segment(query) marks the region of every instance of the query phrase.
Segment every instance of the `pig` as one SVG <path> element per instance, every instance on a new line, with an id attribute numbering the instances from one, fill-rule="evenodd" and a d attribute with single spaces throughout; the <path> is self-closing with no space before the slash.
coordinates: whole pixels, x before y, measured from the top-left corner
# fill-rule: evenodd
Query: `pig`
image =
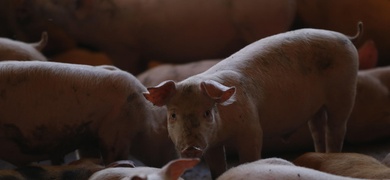
<path id="1" fill-rule="evenodd" d="M 351 144 L 355 144 L 368 143 L 376 141 L 385 140 L 390 137 L 389 126 L 390 128 L 390 118 L 387 113 L 390 108 L 390 102 L 387 97 L 390 90 L 390 67 L 377 67 L 371 69 L 361 70 L 358 72 L 357 77 L 356 93 L 355 102 L 350 116 L 348 120 L 347 127 L 348 130 L 345 136 L 345 142 Z M 307 148 L 312 145 L 312 141 L 310 141 L 310 130 L 306 127 L 302 127 L 288 137 L 284 140 L 280 139 L 269 139 L 267 143 L 274 145 L 279 144 L 274 149 L 270 149 L 270 151 L 278 149 L 286 149 L 297 150 L 297 147 L 303 147 Z M 282 142 L 286 140 L 286 144 Z"/>
<path id="2" fill-rule="evenodd" d="M 164 109 L 154 107 L 144 99 L 142 92 L 147 90 L 134 76 L 113 66 L 93 66 L 51 62 L 29 61 L 5 61 L 0 63 L 0 144 L 4 147 L 0 149 L 0 158 L 6 161 L 18 166 L 37 161 L 49 159 L 55 159 L 86 145 L 93 145 L 98 144 L 105 164 L 118 160 L 128 159 L 129 152 L 134 151 L 134 156 L 140 154 L 145 158 L 154 158 L 149 160 L 158 162 L 164 158 L 172 159 L 177 156 L 167 157 L 157 157 L 163 155 L 162 153 L 171 149 L 174 155 L 174 147 L 163 124 L 166 122 Z M 167 142 L 171 143 L 163 147 L 159 145 Z M 152 151 L 160 152 L 153 154 L 147 154 Z"/>
<path id="3" fill-rule="evenodd" d="M 386 112 L 388 107 L 386 99 L 381 97 L 386 95 L 387 91 L 384 89 L 388 89 L 386 81 L 387 74 L 385 69 L 380 70 L 380 68 L 375 70 L 376 63 L 378 59 L 377 50 L 375 44 L 372 40 L 368 40 L 358 49 L 359 59 L 359 70 L 357 78 L 357 94 L 353 110 L 348 121 L 345 141 L 350 144 L 367 143 L 383 139 L 390 136 L 388 132 L 389 122 L 385 115 L 379 117 L 378 114 L 386 114 Z M 270 152 L 289 150 L 297 151 L 312 151 L 313 142 L 310 137 L 310 133 L 308 127 L 302 127 L 293 133 L 281 138 L 275 138 L 265 139 L 264 142 L 268 148 L 265 149 Z M 374 73 L 379 75 L 373 75 Z"/>
<path id="4" fill-rule="evenodd" d="M 263 138 L 286 135 L 308 123 L 312 134 L 316 151 L 321 152 L 339 152 L 342 148 L 346 127 L 347 120 L 353 107 L 356 91 L 356 79 L 358 68 L 358 53 L 350 38 L 338 32 L 308 28 L 279 34 L 262 39 L 251 44 L 218 63 L 204 72 L 190 77 L 178 83 L 170 80 L 149 88 L 144 94 L 145 98 L 157 106 L 163 106 L 167 108 L 168 128 L 169 135 L 181 157 L 204 157 L 210 168 L 212 176 L 216 177 L 226 170 L 226 162 L 224 152 L 224 145 L 230 145 L 237 150 L 240 164 L 257 160 L 261 157 L 262 144 Z M 362 28 L 360 24 L 356 38 Z"/>
<path id="5" fill-rule="evenodd" d="M 167 80 L 181 81 L 189 77 L 202 72 L 206 70 L 220 61 L 222 59 L 212 59 L 208 60 L 202 60 L 200 61 L 181 64 L 165 64 L 159 65 L 137 75 L 137 78 L 146 86 L 156 86 L 161 82 Z M 361 70 L 374 68 L 376 66 L 378 57 L 378 53 L 377 49 L 373 40 L 368 40 L 358 49 L 359 59 L 359 69 Z"/>
<path id="6" fill-rule="evenodd" d="M 13 39 L 24 42 L 34 42 L 41 37 L 42 32 L 47 32 L 50 36 L 50 40 L 45 47 L 42 52 L 48 57 L 63 51 L 77 46 L 76 41 L 69 36 L 67 32 L 50 21 L 47 17 L 43 17 L 38 14 L 34 12 L 33 4 L 34 2 L 29 0 L 25 1 L 23 0 L 0 0 L 0 22 L 1 26 L 0 31 L 0 36 Z"/>
<path id="7" fill-rule="evenodd" d="M 88 0 L 69 1 L 65 0 L 35 0 L 31 8 L 35 9 L 36 14 L 40 14 L 55 24 L 62 27 L 67 32 L 78 42 L 106 52 L 115 65 L 134 74 L 138 74 L 146 68 L 147 62 L 151 59 L 164 60 L 173 63 L 180 63 L 212 58 L 224 58 L 248 44 L 264 37 L 289 30 L 294 20 L 296 12 L 296 5 L 295 0 L 250 0 L 232 1 L 228 0 L 216 1 L 203 0 L 199 1 L 189 0 L 191 1 L 169 0 L 148 2 L 137 0 L 110 0 L 106 1 Z"/>
<path id="8" fill-rule="evenodd" d="M 143 85 L 148 87 L 151 86 L 155 86 L 162 82 L 166 80 L 169 80 L 180 81 L 185 79 L 196 74 L 203 72 L 214 65 L 220 61 L 220 59 L 217 59 L 213 60 L 205 60 L 194 62 L 187 63 L 183 64 L 167 64 L 159 65 L 156 67 L 150 69 L 138 75 L 137 76 L 137 77 Z"/>
<path id="9" fill-rule="evenodd" d="M 390 109 L 390 102 L 387 98 L 390 88 L 390 67 L 378 67 L 372 69 L 362 70 L 358 72 L 358 79 L 356 101 L 348 123 L 348 131 L 346 135 L 346 141 L 350 143 L 361 143 L 384 139 L 390 137 L 389 126 L 390 128 L 390 116 L 387 115 L 388 109 Z"/>
<path id="10" fill-rule="evenodd" d="M 42 49 L 46 46 L 48 40 L 48 36 L 46 32 L 43 32 L 40 41 L 35 43 L 26 43 L 19 41 L 6 38 L 0 38 L 0 61 L 9 60 L 23 60 L 25 61 L 30 60 L 34 60 L 47 61 L 47 58 L 41 53 Z"/>
<path id="11" fill-rule="evenodd" d="M 240 165 L 236 167 L 230 169 L 216 179 L 219 180 L 229 180 L 250 179 L 254 179 L 271 180 L 278 179 L 301 180 L 314 180 L 312 179 L 321 180 L 357 180 L 357 178 L 352 178 L 348 177 L 338 176 L 307 168 L 296 166 L 290 162 L 283 159 L 277 158 L 268 158 L 253 162 Z"/>
<path id="12" fill-rule="evenodd" d="M 376 159 L 370 156 L 362 154 L 356 153 L 322 153 L 310 152 L 302 155 L 293 161 L 295 165 L 301 166 L 321 171 L 328 173 L 342 176 L 346 176 L 355 178 L 370 179 L 390 179 L 390 168 L 386 166 Z"/>
<path id="13" fill-rule="evenodd" d="M 187 170 L 191 168 L 198 164 L 200 160 L 195 158 L 196 159 L 179 159 L 173 160 L 160 169 L 160 168 L 145 167 L 125 168 L 108 168 L 97 172 L 92 175 L 88 180 L 108 180 L 106 179 L 113 180 L 135 179 L 166 180 L 172 180 L 183 179 L 179 177 Z"/>

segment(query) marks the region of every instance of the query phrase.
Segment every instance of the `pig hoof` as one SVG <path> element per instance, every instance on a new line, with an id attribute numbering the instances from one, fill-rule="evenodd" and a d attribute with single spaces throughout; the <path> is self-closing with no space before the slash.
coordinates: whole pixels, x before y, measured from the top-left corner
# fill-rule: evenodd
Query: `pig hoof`
<path id="1" fill-rule="evenodd" d="M 203 153 L 202 149 L 198 147 L 194 146 L 189 146 L 191 147 L 188 147 L 183 150 L 182 149 L 181 155 L 182 157 L 187 158 L 198 158 L 202 157 Z"/>

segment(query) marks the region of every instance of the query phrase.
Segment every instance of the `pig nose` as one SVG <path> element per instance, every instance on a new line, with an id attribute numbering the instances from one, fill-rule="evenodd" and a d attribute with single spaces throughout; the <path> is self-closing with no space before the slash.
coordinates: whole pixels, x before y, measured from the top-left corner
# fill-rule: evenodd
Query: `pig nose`
<path id="1" fill-rule="evenodd" d="M 191 146 L 187 147 L 183 150 L 181 152 L 181 156 L 184 158 L 198 158 L 202 157 L 203 153 L 202 149 L 198 147 L 194 146 Z"/>

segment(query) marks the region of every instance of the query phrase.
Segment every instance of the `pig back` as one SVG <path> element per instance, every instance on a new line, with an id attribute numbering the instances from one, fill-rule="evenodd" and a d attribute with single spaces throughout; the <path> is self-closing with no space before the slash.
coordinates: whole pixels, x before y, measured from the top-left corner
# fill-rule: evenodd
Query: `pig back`
<path id="1" fill-rule="evenodd" d="M 8 61 L 0 63 L 0 140 L 14 143 L 21 149 L 39 154 L 59 150 L 64 151 L 71 150 L 76 144 L 81 142 L 83 138 L 96 136 L 97 131 L 101 129 L 102 124 L 120 124 L 129 128 L 138 125 L 137 118 L 130 118 L 131 114 L 136 114 L 133 109 L 138 106 L 140 115 L 145 102 L 139 94 L 145 90 L 138 80 L 128 73 L 116 69 L 110 70 L 100 67 L 47 62 L 24 62 Z"/>
<path id="2" fill-rule="evenodd" d="M 24 61 L 33 60 L 47 61 L 47 59 L 41 52 L 42 50 L 45 46 L 47 42 L 47 34 L 44 33 L 40 42 L 35 43 L 31 43 L 31 44 L 19 41 L 6 38 L 0 38 L 0 61 L 8 60 L 12 59 L 13 60 L 20 60 Z"/>
<path id="3" fill-rule="evenodd" d="M 261 122 L 266 135 L 274 135 L 273 132 L 286 132 L 290 131 L 292 127 L 296 128 L 296 121 L 286 122 L 285 119 L 308 120 L 325 104 L 328 98 L 338 99 L 334 97 L 344 94 L 351 95 L 355 94 L 356 81 L 358 62 L 357 50 L 347 36 L 333 31 L 314 29 L 302 29 L 272 36 L 265 38 L 251 44 L 224 60 L 212 67 L 202 74 L 219 81 L 224 85 L 237 87 L 237 99 L 248 99 L 256 105 L 261 119 L 267 119 Z M 276 127 L 272 124 L 280 124 L 285 125 Z M 349 102 L 350 99 L 342 98 Z"/>

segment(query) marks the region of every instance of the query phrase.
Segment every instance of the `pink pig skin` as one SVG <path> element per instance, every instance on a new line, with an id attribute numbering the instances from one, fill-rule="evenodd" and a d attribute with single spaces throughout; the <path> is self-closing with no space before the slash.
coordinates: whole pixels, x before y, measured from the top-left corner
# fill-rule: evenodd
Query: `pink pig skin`
<path id="1" fill-rule="evenodd" d="M 383 164 L 379 161 L 373 157 L 367 155 L 356 153 L 320 153 L 310 152 L 302 155 L 297 158 L 293 161 L 295 165 L 301 166 L 336 175 L 356 178 L 371 179 L 390 179 L 390 168 Z"/>
<path id="2" fill-rule="evenodd" d="M 171 138 L 182 157 L 199 157 L 204 155 L 205 159 L 209 166 L 213 177 L 216 177 L 226 170 L 223 146 L 228 144 L 237 150 L 241 164 L 259 159 L 261 154 L 263 138 L 276 137 L 291 133 L 300 127 L 309 124 L 314 141 L 316 151 L 323 152 L 337 152 L 341 151 L 346 129 L 346 124 L 354 102 L 356 91 L 356 79 L 358 68 L 358 55 L 356 49 L 348 37 L 342 34 L 332 31 L 313 29 L 302 29 L 268 37 L 253 43 L 215 65 L 203 73 L 190 77 L 178 83 L 171 81 L 166 81 L 157 86 L 148 88 L 148 92 L 144 93 L 145 98 L 158 106 L 166 106 L 168 111 L 168 130 Z"/>
<path id="3" fill-rule="evenodd" d="M 243 164 L 236 167 L 230 169 L 221 176 L 216 179 L 219 180 L 227 180 L 250 179 L 273 180 L 280 180 L 284 179 L 293 180 L 346 180 L 363 180 L 361 179 L 353 178 L 341 176 L 334 175 L 315 170 L 308 168 L 297 166 L 288 161 L 278 158 L 268 158 L 249 163 Z"/>
<path id="4" fill-rule="evenodd" d="M 34 0 L 35 4 L 31 6 L 45 18 L 49 19 L 53 23 L 63 27 L 65 31 L 70 33 L 77 41 L 102 50 L 107 53 L 117 67 L 128 70 L 134 74 L 140 73 L 150 59 L 166 60 L 175 63 L 180 63 L 211 58 L 224 58 L 248 44 L 264 37 L 289 30 L 294 20 L 296 12 L 296 5 L 294 0 L 224 0 L 220 1 L 200 0 L 164 0 L 160 1 L 128 0 L 110 0 L 106 1 L 94 0 L 81 0 L 77 1 L 59 0 Z"/>
<path id="5" fill-rule="evenodd" d="M 198 164 L 200 160 L 198 159 L 177 159 L 171 161 L 161 168 L 142 167 L 128 168 L 108 168 L 97 172 L 92 175 L 89 180 L 124 180 L 126 179 L 131 180 L 141 179 L 160 180 L 179 180 L 177 179 L 183 180 L 180 177 L 186 170 L 191 168 Z"/>
<path id="6" fill-rule="evenodd" d="M 390 90 L 390 67 L 379 67 L 365 70 L 359 70 L 357 78 L 357 87 L 356 98 L 354 106 L 347 124 L 347 131 L 345 137 L 345 142 L 352 144 L 368 143 L 390 137 L 389 127 L 390 125 L 390 118 L 388 114 L 390 107 L 390 102 L 387 97 Z M 310 132 L 308 127 L 302 127 L 287 137 L 283 138 L 276 137 L 267 139 L 266 138 L 264 143 L 269 145 L 267 151 L 272 152 L 284 150 L 308 150 L 313 144 L 310 138 Z"/>
<path id="7" fill-rule="evenodd" d="M 48 37 L 47 33 L 42 33 L 42 36 L 40 41 L 35 43 L 26 43 L 6 38 L 0 38 L 0 61 L 9 60 L 24 60 L 22 61 L 34 60 L 47 61 L 47 59 L 41 52 L 42 50 L 46 45 L 48 41 Z"/>
<path id="8" fill-rule="evenodd" d="M 154 107 L 143 98 L 142 93 L 147 89 L 133 76 L 112 66 L 92 66 L 50 62 L 28 61 L 23 62 L 15 61 L 5 61 L 0 63 L 0 145 L 0 158 L 16 165 L 21 165 L 31 162 L 60 157 L 82 146 L 96 141 L 99 145 L 104 162 L 108 163 L 118 160 L 127 159 L 130 150 L 142 160 L 150 158 L 147 162 L 165 163 L 176 156 L 170 158 L 154 152 L 161 153 L 170 149 L 174 152 L 174 147 L 168 136 L 166 128 L 161 128 L 166 120 L 158 113 L 165 112 L 163 109 Z M 166 143 L 171 143 L 166 146 L 162 147 L 157 143 Z M 158 159 L 168 158 L 162 162 Z"/>

